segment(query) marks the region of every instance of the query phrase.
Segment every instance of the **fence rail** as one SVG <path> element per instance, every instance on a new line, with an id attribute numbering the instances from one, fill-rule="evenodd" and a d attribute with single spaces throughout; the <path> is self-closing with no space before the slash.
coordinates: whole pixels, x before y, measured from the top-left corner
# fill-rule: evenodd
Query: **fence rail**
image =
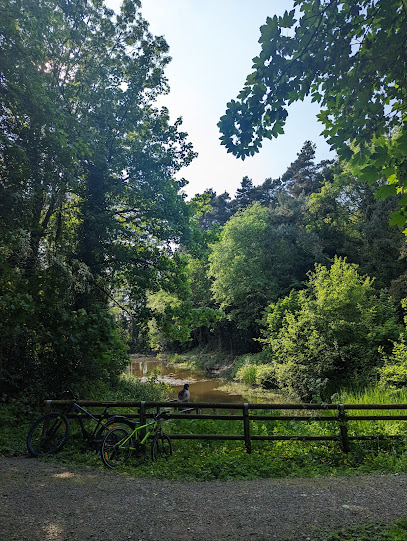
<path id="1" fill-rule="evenodd" d="M 135 413 L 125 413 L 126 417 L 139 419 L 142 425 L 155 414 L 149 410 L 159 411 L 163 408 L 176 410 L 168 415 L 168 419 L 192 419 L 242 421 L 243 434 L 169 434 L 172 439 L 187 440 L 236 440 L 244 441 L 247 453 L 251 453 L 251 441 L 337 441 L 345 453 L 350 452 L 350 441 L 361 440 L 379 440 L 391 438 L 402 438 L 407 437 L 407 429 L 405 435 L 356 435 L 352 436 L 348 434 L 348 421 L 407 421 L 407 415 L 354 415 L 347 412 L 364 411 L 407 410 L 407 404 L 287 404 L 217 403 L 197 402 L 185 404 L 172 401 L 149 402 L 145 401 L 98 401 L 82 400 L 77 403 L 84 407 L 95 407 L 137 409 Z M 324 422 L 329 421 L 337 423 L 338 430 L 336 434 L 319 436 L 305 435 L 265 435 L 251 434 L 250 421 L 313 421 Z M 45 400 L 44 405 L 47 412 L 55 407 L 64 406 L 71 402 L 66 400 Z M 271 411 L 272 414 L 254 414 L 255 410 Z M 330 415 L 321 415 L 320 412 L 330 412 Z M 285 413 L 295 411 L 294 416 Z M 200 413 L 208 409 L 209 413 Z M 233 415 L 229 412 L 239 412 Z"/>

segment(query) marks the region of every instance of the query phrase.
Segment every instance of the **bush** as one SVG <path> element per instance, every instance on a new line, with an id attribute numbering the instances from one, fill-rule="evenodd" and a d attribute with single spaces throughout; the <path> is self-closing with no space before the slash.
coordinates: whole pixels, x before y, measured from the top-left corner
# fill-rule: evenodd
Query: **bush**
<path id="1" fill-rule="evenodd" d="M 385 365 L 378 370 L 379 374 L 379 383 L 381 387 L 388 387 L 398 389 L 407 386 L 407 345 L 404 340 L 404 337 L 401 337 L 401 341 L 398 343 L 394 343 L 392 354 L 388 356 L 385 356 Z"/>
<path id="2" fill-rule="evenodd" d="M 386 352 L 402 330 L 402 326 L 398 324 L 395 306 L 390 297 L 382 292 L 379 297 L 373 287 L 373 280 L 359 275 L 357 266 L 349 264 L 340 258 L 335 258 L 331 269 L 316 264 L 315 273 L 310 273 L 308 289 L 291 293 L 289 297 L 269 306 L 265 318 L 266 328 L 263 341 L 277 367 L 276 374 L 279 386 L 305 400 L 325 399 L 332 390 L 351 380 L 366 384 L 377 375 L 377 369 L 383 362 L 379 349 Z"/>
<path id="3" fill-rule="evenodd" d="M 244 355 L 237 360 L 233 374 L 235 380 L 249 385 L 262 387 L 266 389 L 274 389 L 278 388 L 277 380 L 276 365 L 264 362 L 265 356 L 263 352 L 259 354 L 249 355 Z"/>

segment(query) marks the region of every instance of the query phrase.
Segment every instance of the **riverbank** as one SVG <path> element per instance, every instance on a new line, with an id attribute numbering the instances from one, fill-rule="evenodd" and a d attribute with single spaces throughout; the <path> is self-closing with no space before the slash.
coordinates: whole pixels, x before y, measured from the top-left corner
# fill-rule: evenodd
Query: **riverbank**
<path id="1" fill-rule="evenodd" d="M 254 387 L 236 382 L 231 379 L 226 379 L 228 367 L 216 365 L 211 368 L 205 367 L 205 363 L 200 363 L 190 356 L 168 355 L 150 356 L 132 355 L 128 373 L 143 382 L 147 382 L 152 378 L 163 383 L 168 386 L 169 397 L 175 399 L 185 383 L 190 384 L 191 401 L 230 403 L 235 402 L 239 403 L 248 402 L 262 403 L 269 402 L 285 402 L 286 399 L 260 387 Z"/>
<path id="2" fill-rule="evenodd" d="M 407 516 L 407 475 L 376 475 L 336 478 L 300 479 L 266 479 L 250 481 L 210 482 L 203 483 L 149 479 L 136 479 L 110 472 L 27 458 L 0 458 L 0 522 L 2 526 L 0 537 L 1 541 L 125 541 L 155 541 L 160 538 L 169 541 L 285 541 L 331 541 L 348 537 L 330 537 L 326 531 L 356 525 L 360 533 L 367 522 L 378 521 L 389 523 Z M 385 527 L 374 526 L 376 533 Z"/>
<path id="3" fill-rule="evenodd" d="M 241 397 L 241 401 L 246 401 L 254 403 L 292 403 L 297 401 L 296 397 L 289 397 L 276 389 L 268 389 L 261 385 L 251 384 L 236 380 L 235 376 L 239 366 L 243 362 L 242 358 L 231 358 L 219 353 L 203 353 L 199 350 L 194 350 L 185 354 L 162 354 L 157 356 L 157 358 L 179 370 L 193 371 L 204 374 L 207 378 L 216 379 L 220 382 L 217 386 L 217 391 L 224 394 L 237 397 Z"/>

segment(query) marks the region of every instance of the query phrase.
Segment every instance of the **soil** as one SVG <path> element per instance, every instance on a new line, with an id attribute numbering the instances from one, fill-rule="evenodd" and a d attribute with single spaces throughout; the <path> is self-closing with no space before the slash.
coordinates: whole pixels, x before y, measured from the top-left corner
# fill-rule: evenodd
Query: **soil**
<path id="1" fill-rule="evenodd" d="M 407 474 L 307 479 L 293 478 L 219 482 L 188 482 L 133 478 L 113 472 L 87 468 L 77 468 L 39 459 L 13 457 L 0 459 L 0 541 L 185 541 L 312 541 L 320 528 L 334 529 L 375 521 L 391 522 L 407 515 Z"/>

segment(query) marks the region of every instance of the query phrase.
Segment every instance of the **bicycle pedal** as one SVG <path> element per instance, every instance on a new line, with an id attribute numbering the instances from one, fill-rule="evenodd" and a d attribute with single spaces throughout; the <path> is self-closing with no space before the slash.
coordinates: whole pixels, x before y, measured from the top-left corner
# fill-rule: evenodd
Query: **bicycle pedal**
<path id="1" fill-rule="evenodd" d="M 146 450 L 146 446 L 143 444 L 136 444 L 135 453 L 136 457 L 139 458 L 143 456 L 145 454 Z"/>

